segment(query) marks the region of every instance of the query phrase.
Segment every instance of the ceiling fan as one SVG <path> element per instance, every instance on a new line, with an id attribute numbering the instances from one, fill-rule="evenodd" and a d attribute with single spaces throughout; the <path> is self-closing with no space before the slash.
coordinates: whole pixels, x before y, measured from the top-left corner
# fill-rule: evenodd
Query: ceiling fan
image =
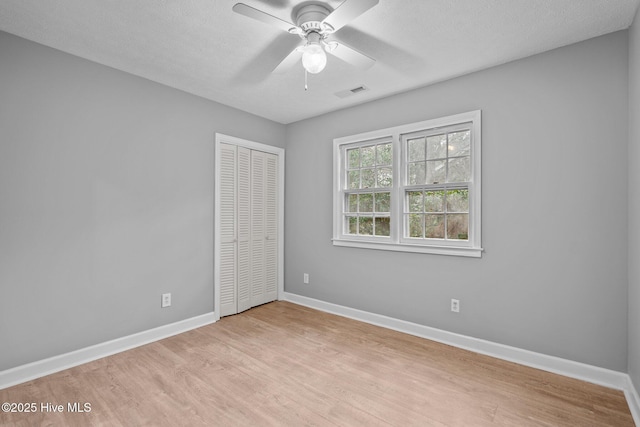
<path id="1" fill-rule="evenodd" d="M 294 65 L 301 59 L 304 69 L 308 72 L 314 74 L 321 72 L 326 66 L 327 58 L 325 51 L 348 63 L 360 68 L 368 68 L 374 64 L 375 60 L 364 54 L 359 52 L 343 43 L 328 39 L 337 31 L 356 18 L 377 4 L 380 0 L 346 0 L 332 11 L 323 4 L 318 2 L 306 2 L 295 11 L 296 25 L 280 19 L 243 3 L 238 3 L 233 6 L 233 11 L 240 14 L 277 27 L 293 35 L 298 35 L 304 42 L 290 52 L 284 59 L 272 72 L 277 73 L 283 73 Z"/>

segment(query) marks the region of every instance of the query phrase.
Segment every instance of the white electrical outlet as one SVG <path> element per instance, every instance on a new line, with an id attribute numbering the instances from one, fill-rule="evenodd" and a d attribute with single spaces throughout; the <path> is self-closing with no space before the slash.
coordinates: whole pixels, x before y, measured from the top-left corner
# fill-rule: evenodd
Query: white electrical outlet
<path id="1" fill-rule="evenodd" d="M 162 302 L 161 307 L 164 308 L 171 306 L 171 293 L 165 293 L 163 294 L 162 295 Z"/>
<path id="2" fill-rule="evenodd" d="M 451 311 L 456 313 L 460 311 L 460 301 L 457 299 L 451 299 Z"/>
<path id="3" fill-rule="evenodd" d="M 303 278 L 303 283 L 305 284 L 309 284 L 309 275 L 308 273 L 304 273 Z"/>

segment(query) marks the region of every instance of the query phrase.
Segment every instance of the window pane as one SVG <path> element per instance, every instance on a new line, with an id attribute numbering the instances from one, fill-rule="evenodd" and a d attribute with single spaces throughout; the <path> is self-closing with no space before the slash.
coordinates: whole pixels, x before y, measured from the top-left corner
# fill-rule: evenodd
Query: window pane
<path id="1" fill-rule="evenodd" d="M 375 211 L 378 212 L 386 212 L 384 213 L 390 212 L 390 193 L 375 193 Z"/>
<path id="2" fill-rule="evenodd" d="M 359 217 L 359 234 L 362 235 L 373 235 L 373 218 L 371 217 Z"/>
<path id="3" fill-rule="evenodd" d="M 373 194 L 368 193 L 370 194 L 360 194 L 359 197 L 359 212 L 373 212 Z"/>
<path id="4" fill-rule="evenodd" d="M 436 161 L 427 161 L 427 167 L 426 182 L 429 184 L 434 184 L 441 183 L 445 182 L 446 172 L 445 164 L 446 160 L 440 160 Z"/>
<path id="5" fill-rule="evenodd" d="M 390 236 L 390 218 L 388 217 L 376 217 L 375 220 L 375 235 L 378 236 Z"/>
<path id="6" fill-rule="evenodd" d="M 468 190 L 466 189 L 447 190 L 446 202 L 447 208 L 447 212 L 468 212 L 469 210 Z"/>
<path id="7" fill-rule="evenodd" d="M 425 159 L 425 145 L 424 138 L 408 140 L 408 161 L 419 161 Z"/>
<path id="8" fill-rule="evenodd" d="M 446 149 L 447 145 L 446 135 L 439 135 L 431 136 L 426 138 L 427 154 L 427 159 L 442 159 L 447 157 L 446 153 Z"/>
<path id="9" fill-rule="evenodd" d="M 409 226 L 409 237 L 420 238 L 424 236 L 423 232 L 424 222 L 423 224 L 424 219 L 424 215 L 420 214 L 410 214 L 408 218 Z"/>
<path id="10" fill-rule="evenodd" d="M 361 150 L 361 166 L 364 167 L 369 167 L 374 166 L 375 162 L 375 146 L 370 146 L 368 147 L 362 147 Z"/>
<path id="11" fill-rule="evenodd" d="M 408 185 L 419 185 L 425 183 L 425 163 L 410 163 L 408 170 Z"/>
<path id="12" fill-rule="evenodd" d="M 348 165 L 349 169 L 352 169 L 359 168 L 360 164 L 360 157 L 359 148 L 356 148 L 352 149 L 348 149 L 347 151 Z"/>
<path id="13" fill-rule="evenodd" d="M 391 187 L 392 185 L 392 169 L 390 168 L 381 168 L 377 169 L 377 186 L 378 188 Z"/>
<path id="14" fill-rule="evenodd" d="M 359 170 L 355 170 L 353 171 L 349 171 L 348 174 L 348 188 L 351 189 L 356 189 L 360 188 L 360 172 Z"/>
<path id="15" fill-rule="evenodd" d="M 468 240 L 468 214 L 452 214 L 447 216 L 447 239 L 464 240 Z"/>
<path id="16" fill-rule="evenodd" d="M 377 165 L 392 165 L 392 143 L 387 144 L 382 144 L 377 146 Z"/>
<path id="17" fill-rule="evenodd" d="M 361 188 L 374 188 L 375 186 L 375 170 L 373 169 L 362 169 L 361 172 L 361 176 L 362 180 L 360 189 Z"/>
<path id="18" fill-rule="evenodd" d="M 462 157 L 460 158 L 449 159 L 448 182 L 465 182 L 469 181 L 470 173 L 470 157 Z"/>
<path id="19" fill-rule="evenodd" d="M 358 212 L 358 195 L 356 194 L 350 194 L 348 197 L 348 212 Z"/>
<path id="20" fill-rule="evenodd" d="M 441 213 L 444 212 L 444 191 L 425 191 L 424 208 L 425 212 L 437 212 Z"/>
<path id="21" fill-rule="evenodd" d="M 449 134 L 448 149 L 448 153 L 449 157 L 460 156 L 465 156 L 470 155 L 470 130 L 465 130 L 467 131 L 456 132 Z"/>
<path id="22" fill-rule="evenodd" d="M 444 227 L 444 215 L 425 215 L 425 238 L 445 238 Z"/>
<path id="23" fill-rule="evenodd" d="M 348 229 L 347 233 L 350 234 L 357 234 L 358 226 L 358 218 L 354 216 L 349 216 L 347 217 L 348 225 Z"/>
<path id="24" fill-rule="evenodd" d="M 412 191 L 408 193 L 408 212 L 423 212 L 423 192 Z"/>

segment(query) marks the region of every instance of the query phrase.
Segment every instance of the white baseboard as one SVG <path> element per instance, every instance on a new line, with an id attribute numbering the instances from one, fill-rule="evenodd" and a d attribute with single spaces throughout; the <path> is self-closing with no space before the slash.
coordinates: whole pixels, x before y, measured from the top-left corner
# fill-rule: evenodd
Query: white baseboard
<path id="1" fill-rule="evenodd" d="M 624 391 L 636 425 L 640 426 L 640 400 L 628 374 L 569 360 L 530 351 L 454 333 L 385 316 L 334 304 L 307 297 L 285 292 L 282 299 L 297 304 L 360 321 L 435 341 L 467 350 L 550 372 L 619 390 Z"/>
<path id="2" fill-rule="evenodd" d="M 216 322 L 215 313 L 209 313 L 119 338 L 67 353 L 13 368 L 0 372 L 0 389 L 6 388 L 73 367 L 140 346 L 191 330 L 196 328 Z"/>
<path id="3" fill-rule="evenodd" d="M 624 391 L 631 412 L 635 423 L 638 426 L 640 426 L 640 396 L 630 377 L 628 377 L 628 384 Z"/>

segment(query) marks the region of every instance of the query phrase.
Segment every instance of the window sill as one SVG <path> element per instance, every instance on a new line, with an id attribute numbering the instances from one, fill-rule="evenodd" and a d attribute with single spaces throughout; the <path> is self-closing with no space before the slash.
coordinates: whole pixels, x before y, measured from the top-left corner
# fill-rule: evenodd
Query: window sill
<path id="1" fill-rule="evenodd" d="M 347 247 L 352 247 L 365 249 L 384 250 L 400 252 L 431 254 L 456 256 L 480 258 L 482 256 L 483 248 L 466 247 L 444 246 L 433 246 L 389 243 L 362 241 L 339 239 L 332 239 L 334 246 Z"/>

